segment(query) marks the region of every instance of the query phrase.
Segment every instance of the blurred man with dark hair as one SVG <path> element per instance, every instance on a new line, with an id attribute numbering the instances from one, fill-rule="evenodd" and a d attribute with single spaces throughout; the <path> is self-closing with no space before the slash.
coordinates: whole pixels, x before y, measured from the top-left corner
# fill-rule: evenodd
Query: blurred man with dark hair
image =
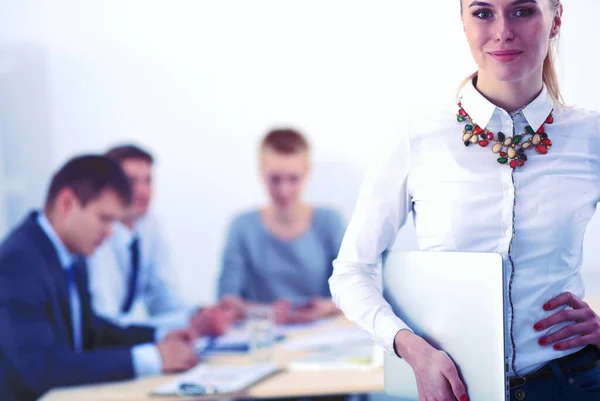
<path id="1" fill-rule="evenodd" d="M 97 317 L 92 311 L 89 293 L 85 257 L 91 254 L 111 233 L 113 223 L 122 217 L 132 198 L 129 181 L 117 163 L 103 156 L 86 155 L 71 159 L 52 178 L 43 212 L 31 213 L 0 245 L 0 369 L 3 373 L 0 390 L 2 400 L 35 400 L 51 388 L 124 379 L 145 375 L 181 371 L 191 368 L 198 362 L 193 345 L 194 335 L 188 329 L 164 333 L 149 327 L 137 326 L 122 328 Z"/>
<path id="2" fill-rule="evenodd" d="M 134 145 L 125 145 L 112 148 L 105 155 L 120 165 L 131 183 L 132 193 L 132 203 L 125 215 L 115 226 L 114 233 L 89 260 L 90 285 L 94 308 L 97 313 L 120 324 L 140 323 L 149 324 L 165 329 L 191 327 L 197 336 L 211 336 L 223 334 L 229 327 L 234 317 L 233 312 L 217 306 L 212 306 L 199 308 L 189 305 L 183 300 L 175 271 L 170 262 L 167 245 L 157 220 L 149 210 L 153 192 L 152 172 L 154 159 L 150 153 Z"/>

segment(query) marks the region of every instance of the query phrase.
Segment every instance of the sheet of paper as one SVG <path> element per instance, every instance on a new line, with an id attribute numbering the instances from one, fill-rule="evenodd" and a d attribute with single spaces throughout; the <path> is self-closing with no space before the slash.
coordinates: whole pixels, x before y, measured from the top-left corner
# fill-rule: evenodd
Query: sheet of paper
<path id="1" fill-rule="evenodd" d="M 221 336 L 220 336 L 212 340 L 208 337 L 203 337 L 196 339 L 195 348 L 197 352 L 211 352 L 215 353 L 226 352 L 247 352 L 249 349 L 249 342 L 250 340 L 248 331 L 243 330 L 236 330 Z M 285 335 L 278 330 L 275 330 L 275 342 L 280 341 L 285 338 Z"/>
<path id="2" fill-rule="evenodd" d="M 371 339 L 369 335 L 360 329 L 352 327 L 353 328 L 332 328 L 320 330 L 319 332 L 311 335 L 301 337 L 285 342 L 284 345 L 285 349 L 292 350 L 308 350 L 329 347 L 336 347 L 343 344 L 349 344 L 370 341 Z"/>
<path id="3" fill-rule="evenodd" d="M 198 365 L 189 371 L 178 376 L 169 382 L 155 389 L 151 394 L 158 395 L 186 395 L 184 389 L 205 389 L 207 394 L 214 393 L 230 393 L 239 391 L 277 371 L 277 366 L 273 363 L 267 363 L 263 364 L 241 365 L 227 365 L 211 366 L 203 364 Z M 202 395 L 201 391 L 194 395 Z"/>
<path id="4" fill-rule="evenodd" d="M 306 356 L 291 362 L 288 368 L 292 371 L 351 370 L 368 370 L 378 368 L 383 365 L 383 349 L 370 342 L 353 343 L 349 346 L 340 346 L 332 348 L 324 348 L 313 352 Z"/>
<path id="5" fill-rule="evenodd" d="M 286 335 L 286 336 L 307 330 L 311 330 L 324 328 L 335 324 L 336 320 L 335 318 L 328 318 L 306 323 L 288 324 L 277 325 L 277 331 L 282 334 Z"/>

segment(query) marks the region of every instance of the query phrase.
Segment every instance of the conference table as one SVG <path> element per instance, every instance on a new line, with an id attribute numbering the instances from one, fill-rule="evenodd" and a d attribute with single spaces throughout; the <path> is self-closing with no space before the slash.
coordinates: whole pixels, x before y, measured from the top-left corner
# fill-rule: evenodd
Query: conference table
<path id="1" fill-rule="evenodd" d="M 269 398 L 300 397 L 383 392 L 383 370 L 381 366 L 369 370 L 355 369 L 293 371 L 288 369 L 289 362 L 303 358 L 313 351 L 309 350 L 287 349 L 284 341 L 276 344 L 273 355 L 279 371 L 245 390 L 233 395 L 224 395 L 219 398 L 229 399 L 234 398 Z M 42 401 L 137 401 L 148 400 L 159 401 L 192 400 L 206 400 L 218 398 L 213 396 L 189 397 L 178 397 L 150 395 L 152 390 L 173 379 L 175 375 L 166 375 L 97 385 L 81 386 L 54 390 L 46 394 Z M 317 325 L 289 333 L 285 341 L 326 333 L 329 328 L 355 327 L 341 315 L 325 325 Z M 222 354 L 204 357 L 201 362 L 213 365 L 229 365 L 252 364 L 249 354 L 228 355 Z"/>
<path id="2" fill-rule="evenodd" d="M 305 350 L 288 350 L 283 342 L 275 346 L 274 357 L 281 371 L 238 394 L 225 396 L 225 398 L 272 398 L 338 395 L 342 394 L 383 392 L 383 368 L 379 367 L 371 370 L 336 370 L 294 371 L 287 369 L 289 363 L 302 357 L 311 351 Z M 173 375 L 166 375 L 113 383 L 59 389 L 49 392 L 42 401 L 77 401 L 81 400 L 96 401 L 141 401 L 145 400 L 166 401 L 182 400 L 181 397 L 150 396 L 152 390 L 172 379 Z M 202 362 L 217 365 L 248 364 L 252 362 L 248 355 L 216 355 L 205 358 Z M 322 330 L 321 326 L 317 326 L 296 332 L 290 338 L 314 335 L 316 330 Z M 595 311 L 600 312 L 600 295 L 595 295 L 585 299 Z M 340 317 L 333 323 L 339 327 L 350 326 L 350 322 Z M 205 400 L 217 398 L 215 396 L 185 397 L 185 400 Z"/>

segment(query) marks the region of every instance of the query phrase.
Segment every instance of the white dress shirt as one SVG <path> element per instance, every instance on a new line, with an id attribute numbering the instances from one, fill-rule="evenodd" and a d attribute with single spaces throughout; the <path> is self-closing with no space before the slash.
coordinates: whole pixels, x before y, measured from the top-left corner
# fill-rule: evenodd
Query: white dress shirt
<path id="1" fill-rule="evenodd" d="M 158 327 L 163 334 L 168 330 L 187 326 L 194 309 L 185 303 L 181 296 L 175 272 L 170 262 L 168 249 L 155 216 L 148 214 L 137 221 L 133 231 L 120 223 L 114 224 L 113 235 L 104 242 L 88 260 L 89 278 L 93 306 L 97 314 L 123 325 L 134 324 L 150 324 Z M 127 295 L 132 267 L 130 245 L 137 236 L 139 240 L 140 252 L 139 272 L 136 285 L 135 297 L 128 313 L 122 313 L 121 308 Z"/>
<path id="2" fill-rule="evenodd" d="M 508 278 L 511 282 L 508 339 L 509 375 L 516 376 L 532 372 L 546 362 L 579 350 L 556 351 L 550 346 L 543 347 L 537 343 L 542 335 L 558 331 L 562 324 L 540 332 L 534 331 L 533 324 L 557 311 L 545 312 L 543 304 L 566 290 L 583 299 L 584 288 L 580 271 L 584 232 L 600 198 L 600 115 L 578 109 L 554 110 L 554 123 L 545 126 L 553 145 L 545 156 L 532 149 L 527 151 L 528 160 L 525 165 L 514 170 L 497 162 L 498 155 L 492 153 L 490 145 L 484 149 L 477 144 L 466 147 L 461 139 L 466 122 L 457 123 L 458 106 L 450 104 L 439 112 L 427 111 L 415 119 L 390 155 L 364 182 L 330 280 L 333 299 L 348 317 L 370 333 L 389 352 L 393 352 L 393 340 L 399 330 L 410 328 L 396 316 L 381 294 L 381 254 L 392 246 L 409 213 L 413 213 L 418 248 L 425 251 L 492 252 L 502 254 Z M 507 137 L 524 132 L 527 124 L 537 130 L 555 107 L 545 88 L 534 101 L 522 109 L 509 113 L 493 105 L 470 84 L 462 90 L 462 106 L 476 123 L 494 133 L 503 132 Z M 455 291 L 470 291 L 467 287 Z"/>

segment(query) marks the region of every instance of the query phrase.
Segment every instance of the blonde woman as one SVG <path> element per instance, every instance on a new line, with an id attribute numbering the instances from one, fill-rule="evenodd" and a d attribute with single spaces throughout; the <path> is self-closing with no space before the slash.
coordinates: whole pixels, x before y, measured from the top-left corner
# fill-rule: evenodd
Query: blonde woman
<path id="1" fill-rule="evenodd" d="M 274 304 L 277 320 L 281 323 L 296 323 L 313 321 L 339 312 L 332 301 L 327 280 L 332 274 L 332 262 L 337 255 L 345 227 L 339 214 L 334 210 L 309 204 L 303 200 L 303 192 L 310 175 L 310 146 L 305 137 L 298 131 L 291 129 L 276 129 L 269 132 L 262 140 L 259 149 L 261 179 L 269 197 L 269 203 L 263 207 L 239 214 L 231 223 L 223 255 L 218 291 L 222 304 L 233 306 L 241 317 L 249 303 L 259 303 Z"/>
<path id="2" fill-rule="evenodd" d="M 381 294 L 376 275 L 382 253 L 389 249 L 410 212 L 414 217 L 419 249 L 431 251 L 500 252 L 509 273 L 508 366 L 512 400 L 600 400 L 600 319 L 582 299 L 585 290 L 579 270 L 582 262 L 582 240 L 588 223 L 600 198 L 600 115 L 564 106 L 555 72 L 552 48 L 561 29 L 563 6 L 559 0 L 461 0 L 462 23 L 478 71 L 466 80 L 456 104 L 438 112 L 430 110 L 405 134 L 392 156 L 365 182 L 329 281 L 334 300 L 348 317 L 370 332 L 386 349 L 405 359 L 415 371 L 421 401 L 468 400 L 468 391 L 450 357 L 412 332 L 393 312 Z M 456 287 L 456 292 L 470 290 Z"/>

